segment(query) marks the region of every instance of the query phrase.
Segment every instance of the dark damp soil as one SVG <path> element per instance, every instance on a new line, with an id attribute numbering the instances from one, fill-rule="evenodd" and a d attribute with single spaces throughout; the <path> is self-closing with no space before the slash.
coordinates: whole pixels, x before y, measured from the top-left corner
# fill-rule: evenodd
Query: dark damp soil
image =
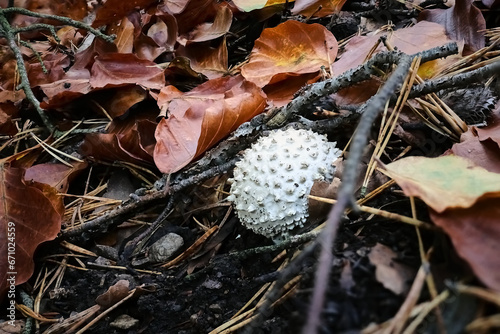
<path id="1" fill-rule="evenodd" d="M 131 299 L 113 311 L 91 328 L 90 333 L 207 333 L 228 321 L 239 309 L 245 305 L 267 280 L 271 280 L 279 266 L 271 261 L 276 254 L 261 254 L 239 261 L 222 255 L 230 251 L 272 244 L 269 240 L 249 232 L 235 223 L 235 234 L 224 241 L 224 245 L 207 266 L 198 269 L 191 275 L 186 275 L 186 265 L 163 271 L 162 275 L 141 274 L 133 271 L 93 269 L 84 271 L 68 268 L 64 276 L 62 286 L 68 293 L 57 300 L 47 300 L 43 307 L 45 311 L 59 312 L 65 319 L 73 312 L 80 312 L 94 305 L 96 298 L 119 280 L 128 279 L 131 288 L 143 284 L 147 286 L 146 290 L 150 291 Z M 322 333 L 339 333 L 356 332 L 372 323 L 380 323 L 394 316 L 404 299 L 385 288 L 375 278 L 375 269 L 368 258 L 371 247 L 378 243 L 384 244 L 396 252 L 398 261 L 416 270 L 420 262 L 414 227 L 406 225 L 375 220 L 367 221 L 360 220 L 353 224 L 346 223 L 341 229 L 337 241 L 333 268 L 322 318 L 323 324 Z M 274 309 L 255 332 L 260 333 L 298 333 L 306 318 L 310 294 L 312 290 L 316 260 L 312 258 L 304 268 L 299 286 L 295 293 Z M 139 324 L 127 330 L 112 328 L 110 324 L 122 313 L 139 320 Z"/>

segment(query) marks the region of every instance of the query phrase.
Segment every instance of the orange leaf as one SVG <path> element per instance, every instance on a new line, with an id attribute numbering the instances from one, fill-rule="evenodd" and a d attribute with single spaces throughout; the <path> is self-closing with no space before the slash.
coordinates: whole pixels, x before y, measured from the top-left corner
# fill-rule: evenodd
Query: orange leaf
<path id="1" fill-rule="evenodd" d="M 168 118 L 161 120 L 157 127 L 155 135 L 157 143 L 154 152 L 154 159 L 158 169 L 164 173 L 172 173 L 179 170 L 229 134 L 239 126 L 264 110 L 266 102 L 265 95 L 257 86 L 245 80 L 241 76 L 220 78 L 211 80 L 182 95 L 177 90 L 167 87 L 162 90 L 159 99 L 161 109 L 168 107 Z"/>
<path id="2" fill-rule="evenodd" d="M 256 40 L 248 63 L 242 67 L 242 75 L 248 80 L 260 87 L 287 79 L 291 75 L 319 72 L 322 65 L 327 67 L 337 58 L 338 44 L 334 36 L 324 26 L 317 24 L 307 24 L 289 20 L 273 28 L 264 29 L 260 38 Z"/>

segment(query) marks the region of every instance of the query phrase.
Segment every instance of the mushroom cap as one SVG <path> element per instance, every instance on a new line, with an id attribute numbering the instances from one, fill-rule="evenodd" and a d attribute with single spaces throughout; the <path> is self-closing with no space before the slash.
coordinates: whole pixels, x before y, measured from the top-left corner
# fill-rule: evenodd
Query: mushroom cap
<path id="1" fill-rule="evenodd" d="M 257 233 L 277 240 L 286 238 L 294 228 L 303 227 L 309 215 L 308 210 L 308 196 L 314 182 L 319 180 L 332 181 L 335 168 L 332 163 L 342 154 L 335 146 L 335 142 L 328 142 L 326 136 L 314 132 L 310 130 L 298 130 L 290 128 L 286 130 L 276 130 L 266 137 L 262 137 L 243 153 L 242 159 L 236 163 L 230 193 L 227 199 L 233 203 L 237 214 L 242 224 Z"/>

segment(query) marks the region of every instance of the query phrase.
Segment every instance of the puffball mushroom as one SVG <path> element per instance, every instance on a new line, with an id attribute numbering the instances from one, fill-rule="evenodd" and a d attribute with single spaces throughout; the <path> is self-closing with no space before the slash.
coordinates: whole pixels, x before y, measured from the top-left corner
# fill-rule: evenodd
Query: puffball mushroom
<path id="1" fill-rule="evenodd" d="M 326 136 L 314 132 L 310 130 L 299 130 L 291 129 L 273 131 L 269 136 L 262 137 L 243 153 L 242 159 L 236 163 L 228 200 L 233 202 L 238 217 L 243 225 L 257 233 L 278 240 L 286 238 L 293 229 L 303 226 L 309 216 L 308 207 L 308 196 L 314 181 L 332 181 L 335 168 L 332 163 L 342 154 L 335 146 L 335 142 L 328 142 Z"/>

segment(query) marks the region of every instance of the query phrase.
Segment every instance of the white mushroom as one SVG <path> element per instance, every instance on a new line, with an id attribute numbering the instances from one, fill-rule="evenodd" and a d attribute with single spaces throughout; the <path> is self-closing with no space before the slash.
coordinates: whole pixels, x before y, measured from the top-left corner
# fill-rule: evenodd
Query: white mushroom
<path id="1" fill-rule="evenodd" d="M 229 199 L 234 204 L 238 217 L 243 225 L 257 233 L 278 240 L 286 238 L 294 228 L 303 227 L 309 215 L 308 210 L 308 195 L 314 182 L 322 180 L 331 182 L 335 169 L 333 163 L 341 154 L 333 142 L 328 142 L 326 137 L 309 130 L 286 129 L 274 131 L 269 136 L 261 138 L 243 153 L 242 161 L 236 162 Z"/>

